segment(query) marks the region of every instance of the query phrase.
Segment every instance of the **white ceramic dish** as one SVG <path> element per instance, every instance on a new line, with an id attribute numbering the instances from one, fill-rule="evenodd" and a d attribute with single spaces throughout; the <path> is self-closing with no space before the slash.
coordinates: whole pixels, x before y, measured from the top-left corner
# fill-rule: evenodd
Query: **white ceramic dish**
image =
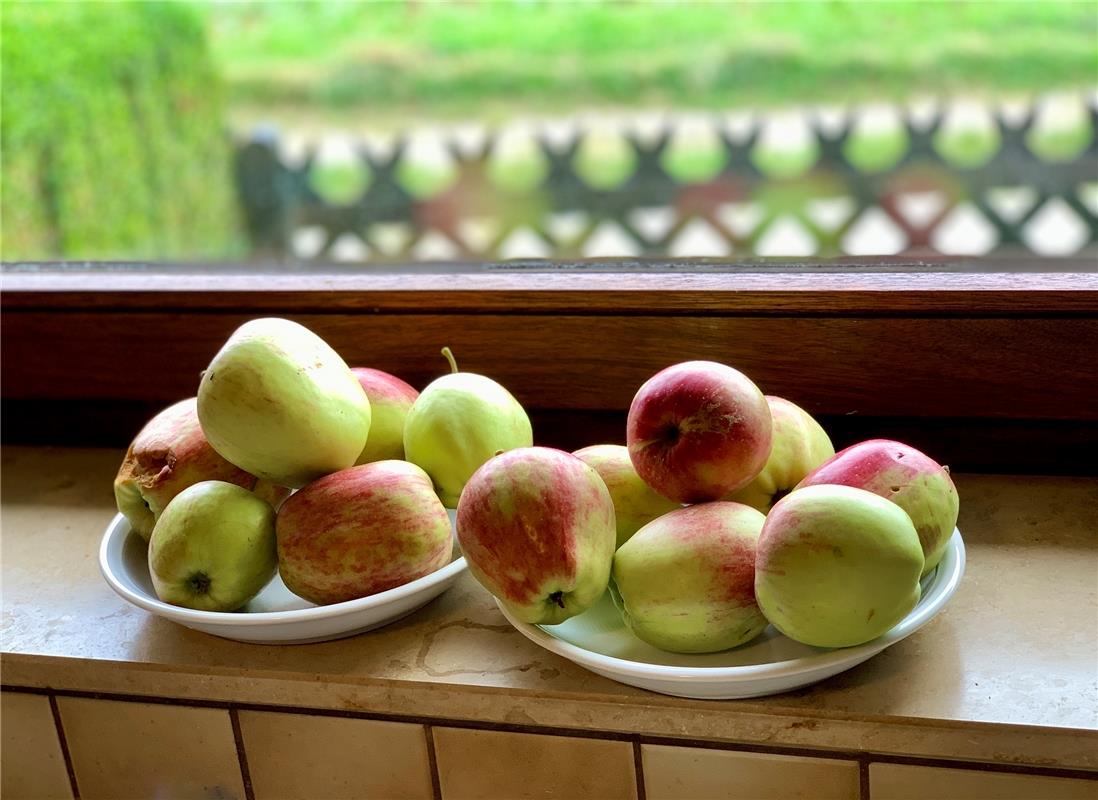
<path id="1" fill-rule="evenodd" d="M 124 517 L 118 514 L 104 533 L 99 552 L 99 563 L 102 574 L 112 589 L 127 601 L 152 613 L 199 631 L 239 641 L 268 644 L 295 644 L 324 641 L 351 636 L 388 624 L 418 609 L 443 592 L 466 570 L 466 563 L 455 545 L 453 562 L 431 574 L 402 586 L 364 598 L 319 607 L 292 594 L 277 575 L 241 612 L 211 612 L 186 609 L 162 602 L 155 596 L 147 564 L 147 544 L 132 532 Z"/>
<path id="2" fill-rule="evenodd" d="M 608 594 L 593 608 L 557 626 L 538 626 L 518 621 L 499 603 L 504 615 L 518 631 L 544 648 L 612 680 L 664 694 L 699 699 L 728 699 L 757 697 L 784 692 L 819 681 L 856 666 L 919 629 L 938 614 L 956 590 L 964 572 L 965 548 L 959 531 L 955 530 L 942 561 L 934 572 L 922 579 L 923 594 L 916 608 L 887 633 L 870 642 L 854 647 L 838 649 L 817 648 L 797 643 L 768 626 L 765 632 L 747 645 L 720 653 L 697 655 L 666 653 L 642 642 L 627 629 Z"/>

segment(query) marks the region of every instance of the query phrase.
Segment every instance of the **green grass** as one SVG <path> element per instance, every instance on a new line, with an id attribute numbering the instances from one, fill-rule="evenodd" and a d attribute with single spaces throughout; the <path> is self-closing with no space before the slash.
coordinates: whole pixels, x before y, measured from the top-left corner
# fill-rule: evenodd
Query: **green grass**
<path id="1" fill-rule="evenodd" d="M 210 59 L 203 21 L 187 6 L 177 3 L 8 2 L 0 15 L 0 117 L 2 253 L 6 260 L 38 258 L 226 258 L 239 252 L 243 243 L 237 221 L 230 146 L 225 131 L 223 92 Z"/>
<path id="2" fill-rule="evenodd" d="M 403 115 L 492 119 L 520 111 L 550 111 L 583 106 L 739 107 L 906 98 L 916 94 L 1030 93 L 1053 87 L 1091 86 L 1098 71 L 1098 7 L 1092 2 L 809 2 L 784 4 L 570 3 L 544 2 L 427 3 L 264 3 L 203 5 L 234 103 L 256 106 L 366 110 L 375 115 L 399 118 Z"/>

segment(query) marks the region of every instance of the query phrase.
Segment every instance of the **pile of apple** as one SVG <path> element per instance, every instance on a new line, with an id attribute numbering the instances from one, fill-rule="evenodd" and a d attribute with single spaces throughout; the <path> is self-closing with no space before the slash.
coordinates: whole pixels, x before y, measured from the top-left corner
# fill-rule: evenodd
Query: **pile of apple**
<path id="1" fill-rule="evenodd" d="M 958 517 L 958 496 L 947 469 L 910 446 L 887 440 L 864 441 L 836 454 L 827 433 L 808 413 L 785 399 L 765 396 L 743 373 L 715 362 L 693 361 L 670 367 L 650 378 L 637 392 L 627 416 L 626 447 L 600 444 L 570 454 L 542 447 L 519 448 L 490 458 L 467 482 L 457 507 L 457 535 L 473 575 L 519 619 L 534 624 L 557 624 L 590 608 L 609 590 L 628 627 L 642 640 L 663 650 L 685 653 L 715 652 L 746 644 L 771 624 L 793 640 L 819 647 L 849 647 L 880 637 L 913 609 L 920 597 L 920 581 L 942 558 Z"/>
<path id="2" fill-rule="evenodd" d="M 154 416 L 131 444 L 114 484 L 119 509 L 148 544 L 149 569 L 157 596 L 166 602 L 207 611 L 241 609 L 278 572 L 291 592 L 319 605 L 355 599 L 403 585 L 449 564 L 454 548 L 448 509 L 456 507 L 456 534 L 473 576 L 521 621 L 553 625 L 583 612 L 610 592 L 627 625 L 641 639 L 664 650 L 687 653 L 715 652 L 745 644 L 771 624 L 791 639 L 821 647 L 852 646 L 878 637 L 909 613 L 920 598 L 920 579 L 938 565 L 956 524 L 959 500 L 947 469 L 906 444 L 872 439 L 836 454 L 827 433 L 808 413 L 787 400 L 766 396 L 742 372 L 714 362 L 686 362 L 663 370 L 640 387 L 629 409 L 625 446 L 600 444 L 571 453 L 535 446 L 525 410 L 503 386 L 485 376 L 459 372 L 447 349 L 451 370 L 420 392 L 394 376 L 372 369 L 353 369 L 316 334 L 289 320 L 260 318 L 235 331 L 202 374 L 196 396 Z"/>
<path id="3" fill-rule="evenodd" d="M 480 375 L 459 372 L 448 351 L 452 372 L 434 381 L 420 393 L 399 378 L 374 369 L 352 369 L 326 342 L 304 327 L 284 319 L 259 319 L 246 323 L 234 332 L 201 375 L 196 396 L 163 410 L 145 425 L 129 448 L 114 483 L 117 506 L 135 532 L 147 541 L 149 570 L 157 597 L 168 603 L 212 612 L 242 609 L 278 572 L 289 590 L 316 605 L 364 597 L 408 583 L 450 563 L 454 548 L 449 512 L 472 473 L 498 452 L 533 444 L 530 423 L 520 404 L 500 384 Z"/>

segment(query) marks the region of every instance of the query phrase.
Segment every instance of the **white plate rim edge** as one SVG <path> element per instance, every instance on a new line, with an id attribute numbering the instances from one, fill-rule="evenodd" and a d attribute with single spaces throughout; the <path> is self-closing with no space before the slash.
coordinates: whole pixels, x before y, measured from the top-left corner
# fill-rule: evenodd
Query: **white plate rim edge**
<path id="1" fill-rule="evenodd" d="M 98 557 L 100 571 L 109 586 L 123 599 L 145 610 L 182 623 L 211 624 L 245 627 L 275 625 L 336 617 L 361 612 L 397 601 L 429 589 L 438 584 L 455 578 L 467 569 L 465 557 L 460 556 L 438 570 L 401 586 L 362 598 L 310 608 L 249 613 L 204 611 L 176 606 L 138 594 L 121 583 L 109 565 L 108 553 L 115 538 L 123 539 L 118 546 L 124 546 L 124 536 L 130 533 L 125 517 L 117 513 L 107 528 L 101 540 Z"/>
<path id="2" fill-rule="evenodd" d="M 935 579 L 928 602 L 914 610 L 885 634 L 861 645 L 830 650 L 815 656 L 756 665 L 721 667 L 686 667 L 642 663 L 590 651 L 556 637 L 536 625 L 517 620 L 497 598 L 496 604 L 508 622 L 527 638 L 546 649 L 580 665 L 600 672 L 604 670 L 637 678 L 656 679 L 674 682 L 729 682 L 752 681 L 764 678 L 775 678 L 825 669 L 831 666 L 851 662 L 851 666 L 872 656 L 915 632 L 937 615 L 957 590 L 965 569 L 966 551 L 959 529 L 955 529 L 946 552 L 954 555 L 950 562 L 951 570 L 940 578 Z"/>

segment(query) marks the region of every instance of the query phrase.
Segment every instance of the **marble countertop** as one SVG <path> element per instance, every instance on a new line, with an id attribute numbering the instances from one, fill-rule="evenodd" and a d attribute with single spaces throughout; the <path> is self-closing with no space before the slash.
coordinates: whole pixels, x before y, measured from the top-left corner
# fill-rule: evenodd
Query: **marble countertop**
<path id="1" fill-rule="evenodd" d="M 3 615 L 0 630 L 2 684 L 72 691 L 362 711 L 373 713 L 740 742 L 779 747 L 810 747 L 1098 770 L 1098 480 L 1076 478 L 960 475 L 961 527 L 968 550 L 968 571 L 958 592 L 942 614 L 914 635 L 846 673 L 806 689 L 758 700 L 694 701 L 661 696 L 608 681 L 541 649 L 510 628 L 488 595 L 469 576 L 424 609 L 383 629 L 331 643 L 279 647 L 241 644 L 194 632 L 130 606 L 110 591 L 97 570 L 97 546 L 114 512 L 111 480 L 123 453 L 111 450 L 12 447 L 3 449 L 0 506 Z"/>

